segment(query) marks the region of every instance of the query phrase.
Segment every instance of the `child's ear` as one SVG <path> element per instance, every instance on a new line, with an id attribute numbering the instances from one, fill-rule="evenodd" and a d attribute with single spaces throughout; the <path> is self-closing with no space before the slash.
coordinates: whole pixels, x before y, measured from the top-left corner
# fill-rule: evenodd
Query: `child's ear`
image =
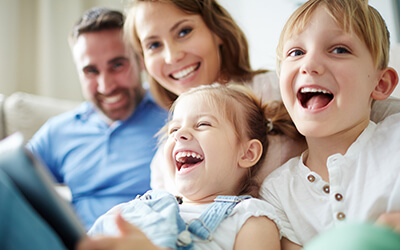
<path id="1" fill-rule="evenodd" d="M 390 67 L 388 67 L 382 71 L 382 74 L 378 84 L 377 85 L 371 95 L 373 99 L 378 100 L 383 100 L 389 97 L 394 90 L 397 85 L 399 79 L 396 70 Z"/>
<path id="2" fill-rule="evenodd" d="M 261 142 L 260 141 L 256 139 L 251 139 L 253 140 L 248 141 L 246 145 L 244 145 L 243 149 L 243 153 L 241 157 L 239 159 L 238 165 L 243 168 L 246 168 L 254 166 L 257 163 L 261 156 L 263 151 L 263 147 Z"/>

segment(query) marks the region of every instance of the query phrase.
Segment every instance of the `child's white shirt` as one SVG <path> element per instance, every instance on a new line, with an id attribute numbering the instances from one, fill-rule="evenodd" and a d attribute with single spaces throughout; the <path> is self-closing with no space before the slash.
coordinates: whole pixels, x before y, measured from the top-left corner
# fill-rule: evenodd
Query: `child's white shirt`
<path id="1" fill-rule="evenodd" d="M 348 150 L 345 155 L 336 154 L 329 157 L 327 163 L 329 174 L 329 183 L 322 180 L 322 178 L 303 164 L 303 155 L 290 160 L 272 173 L 264 180 L 261 190 L 261 196 L 275 207 L 283 227 L 281 231 L 281 235 L 302 246 L 318 234 L 344 221 L 375 221 L 381 213 L 393 211 L 400 212 L 400 113 L 388 117 L 380 123 L 376 124 L 372 122 L 368 126 Z M 344 219 L 340 220 L 344 215 Z"/>
<path id="2" fill-rule="evenodd" d="M 220 249 L 233 249 L 236 238 L 236 236 L 246 221 L 252 216 L 256 217 L 265 216 L 274 221 L 280 230 L 280 223 L 278 218 L 275 213 L 274 208 L 266 202 L 259 199 L 251 198 L 242 201 L 235 206 L 231 214 L 223 220 L 213 233 L 213 240 L 210 242 L 198 242 L 194 244 L 194 249 L 198 250 L 201 249 L 207 250 L 211 249 L 215 250 Z M 184 221 L 188 222 L 193 219 L 200 217 L 209 204 L 201 205 L 186 205 L 184 203 L 178 207 L 180 207 L 180 214 Z"/>

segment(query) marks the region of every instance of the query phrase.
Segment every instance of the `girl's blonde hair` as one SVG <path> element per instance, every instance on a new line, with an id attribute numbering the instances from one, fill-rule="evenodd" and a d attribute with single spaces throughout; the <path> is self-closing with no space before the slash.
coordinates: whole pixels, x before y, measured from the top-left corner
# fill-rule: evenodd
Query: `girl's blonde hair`
<path id="1" fill-rule="evenodd" d="M 388 66 L 390 42 L 389 33 L 384 20 L 381 16 L 378 11 L 368 4 L 368 0 L 309 0 L 301 6 L 292 14 L 282 30 L 277 50 L 277 65 L 278 73 L 283 57 L 283 47 L 286 41 L 293 36 L 302 32 L 308 23 L 317 7 L 323 5 L 336 22 L 345 32 L 352 33 L 354 32 L 366 45 L 371 54 L 377 69 L 383 69 Z"/>
<path id="2" fill-rule="evenodd" d="M 175 107 L 181 99 L 195 95 L 199 96 L 208 103 L 212 108 L 218 112 L 220 116 L 225 118 L 232 124 L 239 142 L 249 139 L 257 139 L 263 144 L 263 151 L 259 160 L 254 166 L 249 169 L 248 175 L 244 176 L 242 182 L 238 183 L 240 190 L 237 195 L 248 194 L 258 197 L 259 183 L 256 179 L 256 175 L 261 167 L 269 145 L 268 141 L 267 134 L 284 134 L 296 139 L 303 139 L 296 129 L 290 117 L 281 101 L 275 101 L 267 103 L 263 103 L 253 92 L 243 85 L 231 84 L 224 85 L 218 84 L 213 84 L 196 87 L 180 95 L 170 109 L 170 120 Z M 168 124 L 162 129 L 164 136 L 167 129 Z"/>
<path id="3" fill-rule="evenodd" d="M 124 28 L 126 38 L 129 42 L 139 54 L 143 55 L 142 47 L 136 30 L 135 17 L 136 6 L 142 2 L 154 2 L 169 3 L 174 5 L 185 13 L 196 15 L 200 15 L 208 28 L 222 40 L 222 44 L 220 48 L 221 60 L 221 68 L 218 82 L 224 84 L 232 80 L 238 83 L 243 83 L 249 81 L 257 74 L 265 72 L 267 70 L 252 70 L 250 65 L 248 44 L 245 35 L 227 11 L 215 0 L 132 0 L 127 10 L 127 16 Z M 167 90 L 151 76 L 149 76 L 150 89 L 156 101 L 163 107 L 168 109 L 177 97 L 177 95 Z"/>

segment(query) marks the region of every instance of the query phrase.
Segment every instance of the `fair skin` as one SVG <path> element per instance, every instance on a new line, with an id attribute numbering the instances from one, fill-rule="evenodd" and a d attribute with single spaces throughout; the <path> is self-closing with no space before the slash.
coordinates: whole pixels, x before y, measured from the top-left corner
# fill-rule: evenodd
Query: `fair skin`
<path id="1" fill-rule="evenodd" d="M 285 42 L 283 54 L 287 56 L 282 61 L 280 81 L 281 92 L 284 103 L 297 128 L 306 138 L 309 149 L 309 153 L 305 163 L 311 170 L 321 174 L 326 182 L 328 178 L 325 163 L 328 156 L 337 153 L 344 154 L 348 148 L 368 125 L 370 119 L 371 104 L 373 99 L 383 99 L 389 96 L 395 85 L 391 82 L 398 77 L 396 73 L 392 68 L 377 70 L 371 55 L 364 42 L 354 33 L 347 33 L 338 26 L 323 6 L 319 6 L 313 15 L 309 23 L 302 32 Z M 307 100 L 307 94 L 315 91 L 321 94 Z M 325 166 L 322 170 L 319 166 Z"/>
<path id="2" fill-rule="evenodd" d="M 257 140 L 245 140 L 239 143 L 232 124 L 199 96 L 190 96 L 179 101 L 174 111 L 173 119 L 169 125 L 166 152 L 168 164 L 178 186 L 184 196 L 184 203 L 200 204 L 211 203 L 219 195 L 236 195 L 240 178 L 246 173 L 246 169 L 253 166 L 260 158 L 262 151 L 262 144 Z M 251 217 L 244 224 L 237 235 L 235 241 L 234 249 L 280 249 L 279 233 L 275 224 L 266 217 Z M 123 220 L 121 216 L 117 216 L 116 222 L 122 235 L 118 238 L 108 237 L 86 239 L 79 245 L 78 250 L 111 249 L 160 249 L 152 244 L 140 230 Z M 183 156 L 182 152 L 189 153 L 194 153 L 194 157 Z"/>
<path id="3" fill-rule="evenodd" d="M 161 85 L 170 91 L 178 95 L 192 88 L 203 84 L 207 85 L 218 80 L 221 62 L 219 47 L 222 43 L 221 39 L 209 30 L 200 15 L 190 15 L 182 11 L 174 5 L 170 3 L 152 2 L 144 2 L 138 4 L 135 19 L 137 33 L 142 45 L 144 60 L 146 68 L 150 75 L 156 79 Z"/>
<path id="4" fill-rule="evenodd" d="M 387 98 L 396 86 L 398 80 L 397 73 L 391 68 L 377 69 L 371 55 L 364 42 L 355 33 L 347 33 L 339 27 L 323 6 L 318 6 L 304 30 L 287 40 L 284 44 L 283 59 L 281 63 L 280 84 L 283 101 L 298 130 L 305 136 L 309 150 L 305 158 L 305 163 L 311 171 L 318 173 L 325 181 L 329 181 L 329 176 L 326 165 L 327 158 L 331 155 L 337 153 L 345 154 L 349 147 L 369 124 L 372 99 L 382 100 Z M 283 238 L 282 243 L 284 249 L 299 249 L 300 247 Z M 377 221 L 382 224 L 388 221 L 388 218 L 398 219 L 398 214 L 385 214 Z M 311 93 L 316 91 L 318 95 Z"/>
<path id="5" fill-rule="evenodd" d="M 122 30 L 117 29 L 94 32 L 89 32 L 81 34 L 72 46 L 72 51 L 79 77 L 84 98 L 93 103 L 100 113 L 105 121 L 110 125 L 117 120 L 124 120 L 129 118 L 142 98 L 144 93 L 140 80 L 140 69 L 139 64 L 135 57 L 133 52 L 124 44 L 122 36 Z"/>

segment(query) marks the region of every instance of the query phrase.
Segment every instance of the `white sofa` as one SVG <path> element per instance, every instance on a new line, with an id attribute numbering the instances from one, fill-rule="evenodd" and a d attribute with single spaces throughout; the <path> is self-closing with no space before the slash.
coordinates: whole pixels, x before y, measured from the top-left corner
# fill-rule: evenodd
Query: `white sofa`
<path id="1" fill-rule="evenodd" d="M 21 132 L 24 136 L 25 142 L 27 142 L 40 127 L 51 117 L 58 114 L 75 108 L 81 102 L 77 101 L 67 100 L 41 96 L 22 92 L 16 92 L 8 96 L 0 94 L 0 139 L 1 139 L 17 131 Z"/>

